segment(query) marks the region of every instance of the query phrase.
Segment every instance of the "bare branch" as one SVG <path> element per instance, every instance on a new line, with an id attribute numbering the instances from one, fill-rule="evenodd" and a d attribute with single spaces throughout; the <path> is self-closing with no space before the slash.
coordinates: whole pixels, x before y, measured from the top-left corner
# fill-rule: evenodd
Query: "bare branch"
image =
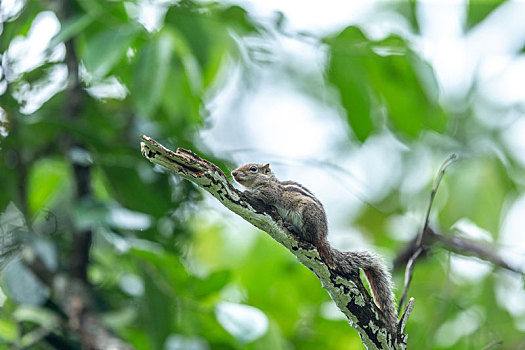
<path id="1" fill-rule="evenodd" d="M 418 237 L 417 244 L 419 247 L 423 241 L 423 236 L 426 234 L 429 223 L 429 218 L 433 202 L 439 186 L 447 168 L 458 159 L 457 154 L 451 154 L 447 160 L 442 164 L 439 171 L 439 175 L 432 189 L 425 217 L 424 226 Z"/>
<path id="2" fill-rule="evenodd" d="M 86 96 L 81 84 L 79 76 L 79 61 L 76 53 L 74 37 L 64 42 L 66 48 L 65 61 L 68 71 L 68 85 L 66 91 L 66 96 L 63 113 L 68 122 L 74 123 L 81 117 L 81 113 L 86 101 Z M 73 137 L 69 134 L 65 134 L 63 143 L 65 155 L 69 158 L 73 170 L 76 193 L 76 200 L 81 201 L 91 197 L 92 193 L 91 188 L 91 165 L 74 158 L 71 155 L 75 152 L 81 151 L 86 152 L 84 147 Z M 71 266 L 70 273 L 76 278 L 87 281 L 87 272 L 89 261 L 89 257 L 92 240 L 92 229 L 74 230 L 71 248 L 70 264 Z M 60 3 L 60 10 L 58 13 L 62 23 L 75 16 L 74 8 L 69 1 L 62 0 Z"/>
<path id="3" fill-rule="evenodd" d="M 399 302 L 399 306 L 398 309 L 400 310 L 403 306 L 406 300 L 409 285 L 410 285 L 413 276 L 414 266 L 416 261 L 423 251 L 423 247 L 419 247 L 415 252 L 410 258 L 408 262 L 405 270 L 404 283 L 404 287 L 402 295 Z"/>
<path id="4" fill-rule="evenodd" d="M 103 349 L 128 350 L 134 349 L 130 345 L 126 343 L 119 338 L 100 321 L 98 317 L 91 309 L 87 303 L 85 293 L 86 285 L 81 280 L 69 280 L 67 290 L 64 290 L 64 293 L 62 306 L 68 316 L 71 329 L 77 333 L 84 349 L 102 350 Z"/>
<path id="5" fill-rule="evenodd" d="M 260 229 L 266 232 L 278 242 L 284 246 L 317 276 L 337 306 L 347 317 L 351 326 L 357 330 L 365 346 L 370 349 L 406 349 L 406 335 L 395 329 L 391 329 L 361 282 L 358 271 L 339 271 L 340 269 L 329 269 L 321 259 L 319 253 L 313 245 L 300 241 L 283 226 L 282 220 L 271 207 L 247 197 L 231 185 L 221 169 L 212 163 L 199 157 L 190 151 L 179 148 L 174 152 L 166 148 L 148 136 L 142 135 L 141 152 L 147 159 L 156 164 L 160 165 L 194 183 L 207 191 L 220 201 L 226 207 Z M 334 249 L 335 254 L 345 254 L 338 251 Z"/>
<path id="6" fill-rule="evenodd" d="M 524 275 L 525 273 L 522 268 L 512 265 L 508 262 L 493 249 L 480 242 L 476 242 L 457 235 L 446 235 L 433 232 L 433 240 L 439 243 L 447 249 L 459 254 L 467 256 L 473 256 L 486 261 L 490 262 L 496 266 Z"/>
<path id="7" fill-rule="evenodd" d="M 423 242 L 425 242 L 426 236 L 428 233 L 429 218 L 433 202 L 439 186 L 447 168 L 458 159 L 456 154 L 451 154 L 447 160 L 441 165 L 438 177 L 432 189 L 427 207 L 423 228 L 420 232 L 417 238 L 414 252 L 407 264 L 405 272 L 404 290 L 399 302 L 399 310 L 403 307 L 412 278 L 415 263 L 418 258 L 424 251 Z"/>
<path id="8" fill-rule="evenodd" d="M 489 262 L 498 267 L 523 275 L 525 272 L 520 266 L 515 266 L 509 262 L 493 248 L 488 246 L 482 242 L 477 242 L 453 233 L 441 233 L 437 232 L 432 228 L 428 226 L 426 237 L 423 243 L 423 251 L 416 260 L 418 260 L 424 257 L 433 247 L 437 243 L 444 249 L 448 250 L 460 255 L 475 257 Z M 417 236 L 398 254 L 394 262 L 394 270 L 399 268 L 408 262 L 411 256 L 413 256 L 416 248 Z"/>
<path id="9" fill-rule="evenodd" d="M 89 288 L 84 281 L 74 278 L 57 275 L 52 271 L 48 269 L 46 265 L 36 253 L 31 248 L 26 247 L 22 255 L 24 264 L 30 269 L 39 280 L 53 290 L 53 294 L 58 303 L 57 308 L 59 312 L 67 321 L 69 326 L 79 337 L 84 349 L 95 350 L 104 349 L 127 350 L 133 349 L 133 347 L 126 343 L 115 335 L 113 332 L 100 321 L 97 314 L 90 308 L 89 304 L 90 297 L 89 292 Z"/>
<path id="10" fill-rule="evenodd" d="M 398 253 L 393 262 L 393 270 L 397 271 L 403 268 L 406 268 L 406 265 L 410 259 L 414 254 L 418 248 L 416 244 L 419 236 L 417 235 L 407 243 Z M 431 236 L 428 234 L 426 235 L 422 245 L 423 249 L 416 261 L 424 258 L 428 255 L 432 244 L 431 240 Z"/>
<path id="11" fill-rule="evenodd" d="M 440 169 L 438 177 L 433 187 L 427 209 L 423 230 L 399 253 L 394 262 L 394 269 L 401 268 L 406 262 L 404 289 L 399 304 L 400 309 L 405 302 L 407 295 L 407 291 L 412 279 L 415 262 L 426 255 L 434 245 L 434 243 L 438 243 L 444 248 L 461 255 L 472 256 L 490 262 L 496 266 L 524 275 L 525 273 L 522 267 L 514 266 L 508 262 L 492 248 L 488 247 L 482 243 L 473 241 L 455 234 L 443 234 L 435 232 L 429 225 L 429 217 L 433 201 L 439 185 L 447 168 L 458 158 L 453 154 L 444 162 Z"/>
<path id="12" fill-rule="evenodd" d="M 400 319 L 398 327 L 399 327 L 399 332 L 403 332 L 409 317 L 413 310 L 415 304 L 415 300 L 414 298 L 410 298 L 404 311 L 403 314 Z"/>

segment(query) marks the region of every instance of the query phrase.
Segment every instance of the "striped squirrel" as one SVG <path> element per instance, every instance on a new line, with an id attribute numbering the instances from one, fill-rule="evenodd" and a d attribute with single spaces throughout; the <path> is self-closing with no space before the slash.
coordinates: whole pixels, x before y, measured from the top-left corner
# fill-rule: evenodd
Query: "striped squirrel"
<path id="1" fill-rule="evenodd" d="M 368 251 L 359 251 L 343 252 L 331 247 L 327 240 L 328 231 L 326 214 L 322 203 L 305 187 L 293 181 L 280 181 L 275 177 L 268 164 L 263 165 L 255 164 L 246 164 L 230 172 L 237 182 L 246 188 L 245 195 L 260 200 L 265 204 L 276 208 L 284 223 L 285 227 L 305 241 L 311 243 L 316 247 L 323 262 L 331 269 L 339 269 L 344 272 L 354 272 L 360 269 L 364 271 L 371 288 L 374 299 L 392 330 L 396 327 L 398 320 L 392 290 L 391 277 L 381 258 Z"/>

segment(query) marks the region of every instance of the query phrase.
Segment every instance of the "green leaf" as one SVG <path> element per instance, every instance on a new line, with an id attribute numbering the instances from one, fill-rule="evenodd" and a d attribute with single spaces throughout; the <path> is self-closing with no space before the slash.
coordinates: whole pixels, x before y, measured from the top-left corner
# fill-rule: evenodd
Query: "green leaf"
<path id="1" fill-rule="evenodd" d="M 173 39 L 171 35 L 163 31 L 149 42 L 145 44 L 140 53 L 135 69 L 135 77 L 133 87 L 132 96 L 139 111 L 144 115 L 149 116 L 154 113 L 160 102 L 163 95 L 167 77 L 170 73 L 170 63 L 173 51 Z"/>
<path id="2" fill-rule="evenodd" d="M 205 279 L 201 280 L 196 280 L 194 291 L 197 298 L 201 298 L 207 296 L 211 294 L 219 291 L 230 281 L 231 277 L 231 271 L 227 270 L 221 270 L 213 273 Z"/>
<path id="3" fill-rule="evenodd" d="M 165 293 L 165 288 L 159 288 L 165 282 L 160 274 L 158 274 L 154 267 L 150 265 L 143 265 L 141 269 L 143 278 L 145 283 L 146 318 L 148 321 L 148 329 L 154 345 L 154 348 L 161 349 L 166 339 L 173 329 L 173 323 L 175 319 L 174 312 L 173 297 Z"/>
<path id="4" fill-rule="evenodd" d="M 105 204 L 93 201 L 84 200 L 77 205 L 75 209 L 74 219 L 75 225 L 78 230 L 85 230 L 98 225 L 107 225 L 107 220 L 109 208 Z"/>
<path id="5" fill-rule="evenodd" d="M 467 28 L 472 28 L 480 22 L 484 20 L 489 14 L 499 6 L 507 0 L 494 0 L 490 1 L 484 0 L 470 0 L 468 3 L 467 24 Z"/>
<path id="6" fill-rule="evenodd" d="M 173 126 L 177 130 L 181 130 L 186 129 L 188 125 L 197 124 L 201 123 L 201 116 L 200 112 L 201 100 L 200 96 L 193 93 L 186 73 L 182 67 L 175 64 L 172 68 L 172 74 L 167 78 L 166 87 L 162 101 L 162 109 L 167 117 L 169 125 Z"/>
<path id="7" fill-rule="evenodd" d="M 235 5 L 224 9 L 219 9 L 217 15 L 220 19 L 227 22 L 229 26 L 233 26 L 237 29 L 241 31 L 249 32 L 257 30 L 247 11 L 239 6 Z"/>
<path id="8" fill-rule="evenodd" d="M 82 32 L 86 27 L 94 21 L 93 16 L 86 14 L 85 15 L 72 18 L 68 20 L 61 24 L 61 28 L 59 32 L 50 40 L 49 47 L 52 48 L 58 44 L 66 41 Z"/>
<path id="9" fill-rule="evenodd" d="M 11 202 L 0 216 L 0 269 L 4 267 L 12 258 L 16 257 L 20 250 L 21 240 L 23 233 L 27 232 L 27 228 L 24 216 L 16 206 L 16 205 Z"/>
<path id="10" fill-rule="evenodd" d="M 416 138 L 423 129 L 432 129 L 440 132 L 444 131 L 449 117 L 438 104 L 437 85 L 432 69 L 413 52 L 403 38 L 392 36 L 378 42 L 369 41 L 356 27 L 348 27 L 336 37 L 327 40 L 331 50 L 331 58 L 328 65 L 328 79 L 339 91 L 341 102 L 347 113 L 348 122 L 359 140 L 364 141 L 373 131 L 380 131 L 383 127 L 382 118 L 372 118 L 382 108 L 386 107 L 389 123 L 392 130 L 410 138 Z"/>
<path id="11" fill-rule="evenodd" d="M 8 295 L 19 304 L 40 305 L 48 298 L 49 294 L 48 288 L 40 282 L 30 270 L 19 260 L 11 260 L 2 271 L 2 282 Z"/>
<path id="12" fill-rule="evenodd" d="M 0 216 L 0 231 L 2 234 L 2 238 L 7 237 L 3 235 L 5 235 L 14 232 L 18 230 L 27 230 L 26 222 L 23 215 L 20 210 L 16 206 L 16 205 L 11 202 L 6 208 L 4 212 Z M 5 240 L 1 242 L 0 247 L 5 243 Z"/>
<path id="13" fill-rule="evenodd" d="M 108 165 L 103 167 L 104 172 L 113 190 L 112 195 L 121 205 L 129 209 L 159 217 L 165 214 L 172 205 L 169 185 L 164 176 L 154 179 L 149 183 L 144 183 L 138 174 L 136 168 L 113 165 Z"/>
<path id="14" fill-rule="evenodd" d="M 50 206 L 61 197 L 63 198 L 67 194 L 70 183 L 70 176 L 68 167 L 62 160 L 44 159 L 34 164 L 29 175 L 28 186 L 29 209 L 32 213 L 36 213 L 37 211 Z"/>
<path id="15" fill-rule="evenodd" d="M 133 306 L 129 306 L 109 312 L 104 313 L 101 317 L 104 323 L 113 329 L 118 329 L 126 326 L 131 324 L 137 318 L 138 310 Z"/>
<path id="16" fill-rule="evenodd" d="M 57 315 L 48 309 L 40 307 L 32 306 L 19 306 L 13 314 L 14 318 L 19 322 L 32 322 L 46 329 L 51 330 L 59 325 L 59 320 Z"/>
<path id="17" fill-rule="evenodd" d="M 408 1 L 389 1 L 381 2 L 379 6 L 385 7 L 391 11 L 395 11 L 402 15 L 409 23 L 411 28 L 414 33 L 420 33 L 420 30 L 417 15 L 417 0 L 410 0 Z"/>
<path id="18" fill-rule="evenodd" d="M 209 18 L 197 15 L 197 5 L 191 3 L 191 5 L 184 7 L 174 6 L 169 9 L 165 18 L 166 24 L 178 29 L 183 35 L 191 47 L 191 51 L 198 61 L 201 67 L 207 67 L 211 47 L 213 46 L 212 36 L 213 32 L 211 33 L 217 23 Z M 225 30 L 219 26 L 218 30 Z"/>
<path id="19" fill-rule="evenodd" d="M 0 319 L 0 339 L 4 339 L 3 340 L 11 343 L 15 342 L 18 338 L 19 334 L 19 330 L 17 324 L 13 321 L 9 319 L 3 317 L 1 318 Z"/>
<path id="20" fill-rule="evenodd" d="M 101 78 L 107 75 L 122 58 L 126 52 L 128 48 L 139 32 L 139 26 L 132 24 L 127 24 L 109 28 L 100 32 L 89 39 L 83 53 L 82 58 L 87 70 L 96 77 Z"/>
<path id="21" fill-rule="evenodd" d="M 130 22 L 124 5 L 124 1 L 90 0 L 84 0 L 80 1 L 76 1 L 77 5 L 85 12 L 89 14 L 93 17 L 97 17 L 102 14 L 104 15 L 98 20 L 107 26 L 115 26 L 115 23 L 123 23 Z"/>
<path id="22" fill-rule="evenodd" d="M 433 129 L 440 132 L 444 131 L 448 117 L 437 103 L 437 83 L 430 67 L 411 51 L 404 40 L 396 36 L 390 37 L 373 47 L 377 50 L 393 53 L 385 56 L 376 55 L 371 57 L 369 64 L 370 82 L 388 109 L 390 120 L 395 128 L 406 136 L 414 138 L 418 136 L 420 131 L 424 129 Z M 422 77 L 417 76 L 422 73 Z M 423 77 L 425 85 L 423 85 Z"/>
<path id="23" fill-rule="evenodd" d="M 339 92 L 342 104 L 347 113 L 348 122 L 359 141 L 364 141 L 370 135 L 374 128 L 371 117 L 371 103 L 369 89 L 366 78 L 366 68 L 362 59 L 371 54 L 370 50 L 363 46 L 366 42 L 366 40 L 360 31 L 354 27 L 348 27 L 334 39 L 329 41 L 331 51 L 331 55 L 328 67 L 328 80 L 337 87 Z"/>

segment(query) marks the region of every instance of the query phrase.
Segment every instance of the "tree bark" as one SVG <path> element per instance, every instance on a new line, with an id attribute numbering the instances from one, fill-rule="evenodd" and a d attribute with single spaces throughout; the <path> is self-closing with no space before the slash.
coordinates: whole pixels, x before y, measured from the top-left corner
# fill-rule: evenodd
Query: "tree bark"
<path id="1" fill-rule="evenodd" d="M 346 316 L 350 324 L 359 334 L 364 345 L 369 349 L 406 349 L 407 335 L 403 333 L 404 325 L 413 306 L 413 301 L 404 318 L 403 327 L 392 330 L 388 327 L 381 312 L 377 307 L 363 285 L 359 276 L 359 272 L 351 274 L 344 274 L 328 267 L 323 263 L 317 250 L 314 246 L 306 242 L 300 241 L 283 226 L 282 220 L 273 208 L 247 197 L 231 185 L 222 170 L 214 164 L 201 158 L 191 151 L 179 148 L 174 152 L 166 148 L 148 136 L 142 135 L 141 150 L 144 157 L 153 162 L 194 183 L 207 191 L 220 201 L 223 205 L 269 235 L 289 250 L 300 262 L 311 270 L 319 279 L 337 306 Z"/>

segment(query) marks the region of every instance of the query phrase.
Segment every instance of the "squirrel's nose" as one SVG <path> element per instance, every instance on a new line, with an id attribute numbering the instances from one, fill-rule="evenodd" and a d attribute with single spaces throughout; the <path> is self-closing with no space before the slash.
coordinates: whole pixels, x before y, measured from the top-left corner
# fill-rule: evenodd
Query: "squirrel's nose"
<path id="1" fill-rule="evenodd" d="M 231 174 L 232 176 L 236 176 L 238 172 L 236 171 L 232 171 Z"/>

